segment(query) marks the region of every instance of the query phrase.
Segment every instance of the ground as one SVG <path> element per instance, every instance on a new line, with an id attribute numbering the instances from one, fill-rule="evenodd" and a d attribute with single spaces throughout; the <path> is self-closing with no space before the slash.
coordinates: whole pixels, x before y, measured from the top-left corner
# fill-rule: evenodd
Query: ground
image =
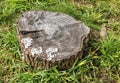
<path id="1" fill-rule="evenodd" d="M 83 0 L 79 1 L 75 0 L 0 0 L 0 83 L 53 83 L 57 83 L 55 82 L 62 83 L 120 83 L 120 31 L 120 0 L 104 0 L 106 1 L 100 0 Z M 77 60 L 71 68 L 67 70 L 59 70 L 55 68 L 55 67 L 48 70 L 39 69 L 33 69 L 24 63 L 24 62 L 21 57 L 22 54 L 21 54 L 17 38 L 16 29 L 16 24 L 17 20 L 23 11 L 28 11 L 29 10 L 45 10 L 50 11 L 61 12 L 69 15 L 80 21 L 84 22 L 85 24 L 91 28 L 94 34 L 85 51 L 88 51 L 84 54 L 84 58 L 81 60 Z M 106 40 L 102 41 L 99 40 L 99 32 L 100 32 L 103 25 L 107 28 L 108 37 Z"/>

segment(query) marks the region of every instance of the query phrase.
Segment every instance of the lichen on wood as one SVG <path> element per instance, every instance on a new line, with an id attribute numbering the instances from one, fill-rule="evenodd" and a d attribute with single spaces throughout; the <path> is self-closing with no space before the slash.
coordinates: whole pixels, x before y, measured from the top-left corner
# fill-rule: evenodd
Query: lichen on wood
<path id="1" fill-rule="evenodd" d="M 32 40 L 34 39 L 27 37 L 29 38 L 25 38 L 21 39 L 21 44 L 22 42 L 26 50 L 29 46 L 33 45 L 32 44 Z"/>

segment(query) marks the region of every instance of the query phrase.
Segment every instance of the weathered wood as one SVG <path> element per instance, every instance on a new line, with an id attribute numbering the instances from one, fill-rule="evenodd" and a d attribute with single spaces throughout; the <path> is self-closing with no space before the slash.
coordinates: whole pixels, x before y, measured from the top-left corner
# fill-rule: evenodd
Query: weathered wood
<path id="1" fill-rule="evenodd" d="M 88 41 L 90 32 L 90 28 L 89 28 L 82 23 L 83 22 L 78 21 L 71 17 L 65 14 L 60 13 L 56 12 L 38 11 L 27 11 L 29 12 L 24 12 L 20 17 L 17 24 L 17 33 L 22 53 L 24 54 L 25 60 L 26 63 L 31 65 L 31 66 L 39 68 L 43 68 L 48 69 L 54 66 L 58 66 L 58 68 L 63 69 L 65 69 L 70 68 L 76 59 L 80 59 L 82 56 L 83 50 Z"/>

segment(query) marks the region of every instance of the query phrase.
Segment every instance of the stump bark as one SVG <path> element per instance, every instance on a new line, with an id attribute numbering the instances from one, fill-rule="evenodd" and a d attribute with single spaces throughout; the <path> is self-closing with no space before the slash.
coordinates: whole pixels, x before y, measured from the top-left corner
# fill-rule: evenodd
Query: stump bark
<path id="1" fill-rule="evenodd" d="M 30 65 L 37 68 L 49 69 L 50 68 L 56 66 L 60 69 L 67 69 L 71 67 L 75 61 L 77 59 L 81 59 L 85 45 L 86 45 L 89 39 L 90 32 L 90 28 L 89 28 L 82 23 L 83 22 L 78 21 L 71 17 L 65 14 L 60 13 L 56 12 L 40 11 L 29 11 L 23 13 L 18 20 L 17 25 L 17 34 L 18 38 L 22 53 L 24 54 L 25 62 Z"/>

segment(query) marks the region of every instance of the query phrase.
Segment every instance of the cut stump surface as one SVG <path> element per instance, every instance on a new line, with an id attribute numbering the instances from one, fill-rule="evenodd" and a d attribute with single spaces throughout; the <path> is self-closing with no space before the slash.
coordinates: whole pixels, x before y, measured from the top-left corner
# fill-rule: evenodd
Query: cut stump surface
<path id="1" fill-rule="evenodd" d="M 20 17 L 17 23 L 17 33 L 21 49 L 22 53 L 24 54 L 25 60 L 26 63 L 34 67 L 48 69 L 54 66 L 58 66 L 59 69 L 66 69 L 71 67 L 76 59 L 80 59 L 82 56 L 83 50 L 85 46 L 85 43 L 86 45 L 89 38 L 90 30 L 90 29 L 81 22 L 76 20 L 72 17 L 68 16 L 68 15 L 56 12 L 40 11 L 27 11 L 29 12 L 24 12 Z"/>

